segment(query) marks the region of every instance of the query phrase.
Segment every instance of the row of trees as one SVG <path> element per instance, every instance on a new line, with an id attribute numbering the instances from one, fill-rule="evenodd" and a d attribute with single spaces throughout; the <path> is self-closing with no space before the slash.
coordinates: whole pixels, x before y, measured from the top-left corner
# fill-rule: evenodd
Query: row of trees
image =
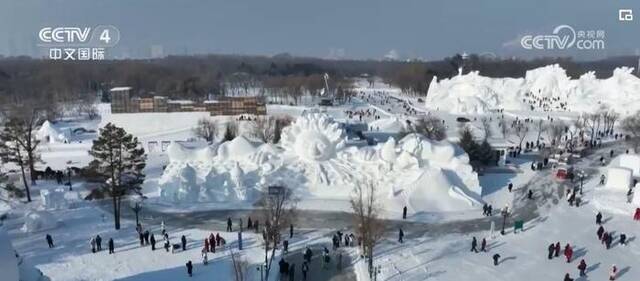
<path id="1" fill-rule="evenodd" d="M 280 141 L 282 130 L 292 122 L 291 118 L 287 116 L 280 117 L 268 116 L 260 116 L 251 121 L 246 121 L 251 123 L 249 134 L 256 139 L 266 143 L 277 143 Z M 206 118 L 201 118 L 198 122 L 193 131 L 196 136 L 203 139 L 211 144 L 216 139 L 220 132 L 220 126 L 217 120 Z M 238 125 L 236 121 L 230 120 L 224 124 L 223 139 L 225 141 L 229 141 L 234 139 L 239 133 Z"/>

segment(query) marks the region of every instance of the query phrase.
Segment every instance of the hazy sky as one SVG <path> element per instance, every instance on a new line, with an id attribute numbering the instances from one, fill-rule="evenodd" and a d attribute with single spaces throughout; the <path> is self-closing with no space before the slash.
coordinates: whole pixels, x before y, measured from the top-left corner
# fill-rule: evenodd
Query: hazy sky
<path id="1" fill-rule="evenodd" d="M 582 59 L 597 59 L 608 55 L 635 54 L 640 47 L 640 0 L 368 0 L 120 0 L 0 0 L 0 55 L 33 54 L 44 51 L 37 45 L 39 29 L 46 26 L 95 26 L 101 24 L 110 24 L 119 28 L 122 40 L 110 53 L 116 56 L 149 57 L 152 45 L 161 45 L 164 54 L 222 53 L 271 55 L 286 52 L 296 55 L 321 57 L 380 58 L 394 49 L 401 58 L 414 58 L 437 59 L 460 52 L 481 53 L 490 52 L 502 56 L 520 56 L 569 55 Z M 562 24 L 570 25 L 578 30 L 605 30 L 605 50 L 601 51 L 571 49 L 558 52 L 545 51 L 531 52 L 520 47 L 520 37 L 524 35 L 550 34 L 553 28 Z M 631 22 L 618 22 L 619 8 L 633 8 L 636 18 Z"/>

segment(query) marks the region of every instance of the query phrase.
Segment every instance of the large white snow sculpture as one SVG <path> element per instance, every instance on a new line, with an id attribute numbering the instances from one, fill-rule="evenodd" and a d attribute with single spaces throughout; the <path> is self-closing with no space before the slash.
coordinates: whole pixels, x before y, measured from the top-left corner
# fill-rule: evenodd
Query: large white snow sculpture
<path id="1" fill-rule="evenodd" d="M 477 208 L 481 203 L 481 188 L 476 174 L 468 163 L 468 156 L 454 144 L 429 140 L 419 135 L 411 134 L 398 141 L 391 138 L 385 143 L 367 147 L 346 146 L 346 137 L 340 126 L 326 115 L 314 113 L 299 117 L 290 127 L 285 128 L 279 146 L 264 144 L 258 147 L 242 136 L 220 145 L 217 155 L 207 162 L 196 165 L 185 163 L 183 153 L 178 154 L 178 159 L 173 159 L 170 152 L 170 163 L 165 170 L 160 181 L 162 198 L 174 202 L 173 195 L 180 187 L 197 185 L 201 181 L 198 202 L 254 202 L 258 197 L 259 191 L 264 191 L 268 185 L 281 184 L 290 187 L 302 198 L 329 198 L 343 200 L 349 199 L 355 186 L 367 180 L 376 183 L 381 201 L 385 208 L 398 210 L 406 206 L 413 212 L 459 211 Z M 198 190 L 195 188 L 181 188 L 185 190 Z M 184 175 L 188 166 L 188 178 Z"/>
<path id="2" fill-rule="evenodd" d="M 299 118 L 291 125 L 283 129 L 281 143 L 284 149 L 293 149 L 297 155 L 303 159 L 313 161 L 323 161 L 335 157 L 336 151 L 340 149 L 344 146 L 344 132 L 340 128 L 338 123 L 334 122 L 328 115 L 315 113 L 313 114 L 308 114 L 303 117 Z"/>
<path id="3" fill-rule="evenodd" d="M 633 68 L 625 67 L 616 68 L 611 77 L 604 79 L 598 79 L 593 71 L 583 75 L 578 79 L 571 79 L 560 65 L 554 64 L 527 71 L 523 78 L 493 78 L 482 76 L 477 72 L 473 72 L 438 81 L 435 77 L 430 84 L 427 97 L 425 101 L 425 107 L 457 114 L 479 114 L 488 112 L 495 109 L 503 109 L 515 111 L 532 110 L 586 112 L 592 112 L 603 106 L 608 107 L 623 115 L 632 114 L 640 108 L 640 98 L 637 94 L 640 90 L 640 79 L 633 74 Z M 583 102 L 587 100 L 596 102 Z"/>

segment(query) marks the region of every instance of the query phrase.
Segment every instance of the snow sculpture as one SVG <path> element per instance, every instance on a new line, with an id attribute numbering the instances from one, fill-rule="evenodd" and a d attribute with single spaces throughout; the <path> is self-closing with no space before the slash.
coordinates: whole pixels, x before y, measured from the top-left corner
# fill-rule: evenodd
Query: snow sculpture
<path id="1" fill-rule="evenodd" d="M 21 229 L 23 232 L 28 233 L 43 231 L 53 229 L 59 226 L 60 222 L 49 212 L 45 211 L 32 211 L 25 214 L 24 223 Z"/>
<path id="2" fill-rule="evenodd" d="M 36 138 L 42 142 L 50 143 L 54 143 L 63 142 L 67 144 L 68 140 L 67 136 L 56 128 L 47 120 L 41 126 L 36 133 Z"/>
<path id="3" fill-rule="evenodd" d="M 44 189 L 40 191 L 40 196 L 42 200 L 43 206 L 47 209 L 60 209 L 66 207 L 67 203 L 65 197 L 65 189 L 59 188 L 58 189 L 50 190 Z"/>
<path id="4" fill-rule="evenodd" d="M 181 202 L 197 202 L 199 197 L 200 191 L 200 187 L 197 182 L 196 170 L 188 164 L 181 170 L 180 177 L 179 187 L 177 190 L 177 200 Z"/>
<path id="5" fill-rule="evenodd" d="M 328 115 L 314 113 L 316 114 L 308 114 L 301 118 L 298 118 L 292 125 L 285 128 L 282 133 L 281 145 L 287 150 L 293 150 L 301 158 L 310 161 L 324 161 L 329 159 L 335 157 L 336 151 L 340 149 L 344 146 L 344 132 L 340 128 L 338 123 L 333 122 Z"/>
<path id="6" fill-rule="evenodd" d="M 554 64 L 527 71 L 523 78 L 493 78 L 481 76 L 478 72 L 474 72 L 438 81 L 436 77 L 431 81 L 425 103 L 425 107 L 457 114 L 482 114 L 494 109 L 503 109 L 515 111 L 531 110 L 542 111 L 557 111 L 592 112 L 602 106 L 606 106 L 623 115 L 633 114 L 640 105 L 640 97 L 636 94 L 640 89 L 640 79 L 633 74 L 633 68 L 625 67 L 616 68 L 611 77 L 604 79 L 597 79 L 594 72 L 585 73 L 578 79 L 571 79 L 559 65 Z M 584 100 L 593 100 L 599 102 L 585 103 Z"/>
<path id="7" fill-rule="evenodd" d="M 478 208 L 481 202 L 481 188 L 476 174 L 469 164 L 468 156 L 456 146 L 447 142 L 435 142 L 415 134 L 411 134 L 398 141 L 392 138 L 386 142 L 373 146 L 359 147 L 355 146 L 345 147 L 346 138 L 340 126 L 325 114 L 310 113 L 300 117 L 290 126 L 284 129 L 279 147 L 269 144 L 257 146 L 242 136 L 220 145 L 216 156 L 195 166 L 185 160 L 184 153 L 170 153 L 170 163 L 165 170 L 160 181 L 162 198 L 176 202 L 253 202 L 268 185 L 280 184 L 292 187 L 300 197 L 348 199 L 352 194 L 352 187 L 366 179 L 374 181 L 380 187 L 378 192 L 384 207 L 390 209 L 400 209 L 405 206 L 416 212 L 457 211 Z"/>
<path id="8" fill-rule="evenodd" d="M 214 158 L 216 154 L 214 149 L 208 146 L 201 148 L 188 148 L 177 142 L 172 142 L 167 149 L 167 153 L 169 157 L 172 161 L 176 161 L 189 163 L 193 164 L 198 163 L 206 163 L 210 161 Z"/>
<path id="9" fill-rule="evenodd" d="M 229 160 L 241 160 L 246 157 L 255 153 L 257 149 L 257 145 L 251 142 L 241 135 L 242 136 L 238 136 L 232 140 L 221 144 L 218 149 L 218 153 L 219 157 Z"/>
<path id="10" fill-rule="evenodd" d="M 619 167 L 623 167 L 628 169 L 632 171 L 632 176 L 635 177 L 640 177 L 640 155 L 634 154 L 623 154 L 618 157 L 617 161 L 616 161 Z"/>
<path id="11" fill-rule="evenodd" d="M 614 189 L 623 191 L 627 191 L 631 185 L 632 177 L 632 172 L 630 169 L 622 167 L 610 167 L 607 171 L 606 184 L 606 188 Z"/>

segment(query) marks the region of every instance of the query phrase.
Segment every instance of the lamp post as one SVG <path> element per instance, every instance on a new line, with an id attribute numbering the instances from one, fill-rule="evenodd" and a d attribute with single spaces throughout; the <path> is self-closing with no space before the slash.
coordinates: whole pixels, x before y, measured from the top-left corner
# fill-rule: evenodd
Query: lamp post
<path id="1" fill-rule="evenodd" d="M 131 208 L 135 214 L 136 222 L 136 226 L 140 224 L 139 221 L 139 215 L 142 209 L 142 204 L 144 199 L 143 197 L 139 197 L 139 198 L 134 199 L 133 204 L 132 202 Z"/>
<path id="2" fill-rule="evenodd" d="M 502 211 L 501 212 L 501 213 L 503 217 L 503 221 L 502 226 L 501 235 L 505 235 L 505 233 L 506 221 L 509 214 L 508 207 L 508 205 L 506 205 Z"/>

